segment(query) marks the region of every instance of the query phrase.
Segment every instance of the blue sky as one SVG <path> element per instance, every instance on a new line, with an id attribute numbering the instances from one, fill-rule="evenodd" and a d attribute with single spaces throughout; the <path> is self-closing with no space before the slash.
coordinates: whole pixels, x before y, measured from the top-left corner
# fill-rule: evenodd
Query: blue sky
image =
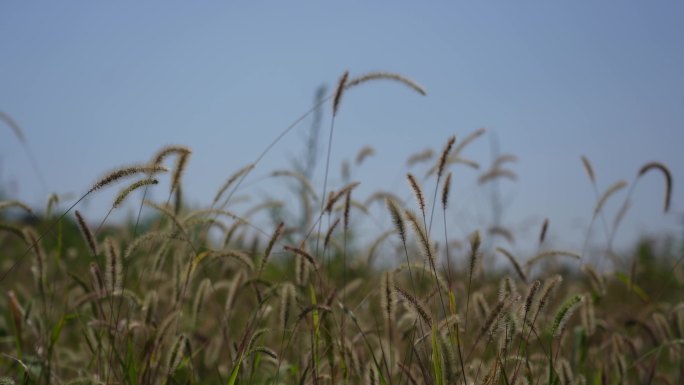
<path id="1" fill-rule="evenodd" d="M 361 147 L 371 144 L 377 153 L 352 175 L 363 183 L 359 199 L 378 188 L 390 189 L 405 197 L 411 193 L 403 179 L 407 171 L 405 161 L 410 154 L 430 147 L 439 151 L 451 134 L 461 138 L 481 126 L 489 132 L 463 154 L 486 166 L 491 160 L 492 141 L 497 140 L 501 153 L 517 154 L 517 183 L 500 182 L 505 224 L 524 237 L 534 237 L 543 218 L 550 218 L 552 239 L 569 248 L 581 247 L 596 199 L 580 163 L 581 154 L 593 161 L 601 191 L 621 178 L 631 182 L 640 166 L 653 159 L 669 165 L 675 178 L 671 214 L 662 215 L 663 178 L 655 174 L 644 177 L 634 191 L 633 204 L 619 238 L 624 245 L 638 234 L 681 233 L 684 126 L 684 3 L 679 1 L 467 2 L 313 2 L 184 2 L 180 1 L 116 2 L 0 2 L 0 109 L 14 118 L 24 130 L 49 189 L 42 188 L 22 147 L 6 126 L 0 126 L 0 181 L 11 196 L 42 206 L 49 191 L 80 196 L 103 172 L 121 165 L 145 161 L 164 144 L 185 144 L 194 150 L 184 181 L 189 202 L 207 205 L 226 176 L 250 162 L 298 115 L 310 108 L 317 85 L 333 86 L 344 69 L 356 75 L 373 70 L 395 71 L 413 78 L 429 91 L 424 98 L 397 84 L 371 83 L 346 94 L 337 120 L 332 157 L 333 186 L 342 160 L 352 159 Z M 490 218 L 489 189 L 477 186 L 477 172 L 456 167 L 451 216 L 454 231 L 465 233 L 487 224 Z M 277 187 L 261 178 L 271 170 L 288 166 L 304 149 L 305 122 L 275 147 L 251 175 L 243 192 L 278 197 Z M 102 217 L 112 199 L 106 191 L 86 202 L 82 208 L 92 221 Z M 610 222 L 625 192 L 607 206 L 607 218 Z M 323 167 L 319 167 L 313 182 L 321 187 Z M 326 131 L 330 120 L 329 107 L 323 120 Z M 597 226 L 596 241 L 603 237 Z"/>

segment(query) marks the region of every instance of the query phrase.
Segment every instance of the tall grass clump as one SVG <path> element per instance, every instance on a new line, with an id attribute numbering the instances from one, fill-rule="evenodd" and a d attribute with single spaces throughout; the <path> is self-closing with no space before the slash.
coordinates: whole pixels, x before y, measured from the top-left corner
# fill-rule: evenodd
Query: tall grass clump
<path id="1" fill-rule="evenodd" d="M 388 191 L 351 177 L 372 156 L 382 156 L 369 146 L 360 149 L 340 180 L 330 176 L 334 134 L 344 135 L 343 104 L 360 86 L 379 81 L 397 82 L 412 97 L 426 96 L 425 88 L 404 75 L 377 71 L 357 76 L 344 72 L 331 94 L 317 93 L 314 106 L 281 131 L 258 156 L 218 176 L 213 199 L 205 205 L 187 205 L 182 194 L 193 149 L 178 145 L 164 146 L 145 162 L 115 169 L 84 189 L 85 193 L 56 217 L 58 196 L 50 196 L 46 213 L 25 204 L 21 198 L 0 201 L 0 277 L 4 290 L 0 304 L 0 382 L 20 384 L 333 384 L 437 385 L 448 384 L 675 384 L 684 382 L 684 304 L 681 299 L 684 277 L 680 256 L 654 242 L 639 243 L 632 252 L 615 250 L 612 243 L 638 183 L 646 183 L 648 175 L 660 174 L 664 180 L 663 211 L 671 212 L 675 199 L 671 169 L 659 162 L 648 162 L 636 172 L 634 181 L 621 180 L 600 191 L 601 180 L 586 156 L 581 159 L 597 202 L 587 209 L 587 234 L 576 243 L 579 252 L 556 248 L 549 219 L 539 220 L 526 250 L 523 230 L 500 223 L 478 226 L 459 215 L 459 206 L 467 205 L 458 192 L 465 183 L 484 190 L 500 179 L 515 182 L 514 155 L 498 155 L 487 169 L 469 155 L 469 145 L 487 133 L 485 129 L 446 138 L 440 150 L 423 149 L 396 164 L 396 174 L 406 178 L 401 187 Z M 314 178 L 318 149 L 309 147 L 305 163 L 260 174 L 283 185 L 268 197 L 241 201 L 250 192 L 248 178 L 278 141 L 311 116 L 316 127 L 326 118 L 329 126 L 322 180 Z M 93 219 L 80 204 L 85 198 L 115 184 L 123 185 L 112 201 L 109 212 L 131 204 L 138 210 L 131 223 L 113 224 L 108 215 Z M 623 197 L 623 206 L 610 227 L 608 202 Z M 600 253 L 594 253 L 595 222 L 604 227 Z M 4 113 L 0 119 L 23 141 L 23 131 Z M 165 199 L 154 199 L 158 188 Z M 170 178 L 158 178 L 168 170 Z"/>

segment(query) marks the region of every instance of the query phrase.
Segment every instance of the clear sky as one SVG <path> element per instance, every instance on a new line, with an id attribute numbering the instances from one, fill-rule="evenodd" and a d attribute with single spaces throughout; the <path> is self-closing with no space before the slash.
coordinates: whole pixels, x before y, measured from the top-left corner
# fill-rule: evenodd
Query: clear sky
<path id="1" fill-rule="evenodd" d="M 501 153 L 517 154 L 517 183 L 500 182 L 504 210 L 503 222 L 522 236 L 535 237 L 543 217 L 551 218 L 551 237 L 571 248 L 581 247 L 596 199 L 579 160 L 584 154 L 593 162 L 601 191 L 620 179 L 631 181 L 643 163 L 656 160 L 669 165 L 675 178 L 671 214 L 662 215 L 663 181 L 656 173 L 643 178 L 635 190 L 632 209 L 627 216 L 621 242 L 629 242 L 637 233 L 682 233 L 684 161 L 684 1 L 440 1 L 428 2 L 389 1 L 299 2 L 226 1 L 221 2 L 155 1 L 50 1 L 38 2 L 4 1 L 0 3 L 0 110 L 12 116 L 24 131 L 48 188 L 41 187 L 26 152 L 6 125 L 0 125 L 0 182 L 9 196 L 42 206 L 50 193 L 81 195 L 105 171 L 121 165 L 145 161 L 164 144 L 185 144 L 194 150 L 184 181 L 189 202 L 207 205 L 226 177 L 255 158 L 287 125 L 311 106 L 316 87 L 322 84 L 332 87 L 345 69 L 354 76 L 374 69 L 398 72 L 413 78 L 429 91 L 425 98 L 395 83 L 369 84 L 345 95 L 337 121 L 332 155 L 333 185 L 338 179 L 340 161 L 352 158 L 366 144 L 377 151 L 352 177 L 362 182 L 361 196 L 382 187 L 408 197 L 405 161 L 410 154 L 430 147 L 439 151 L 451 134 L 461 138 L 481 126 L 489 132 L 463 154 L 487 166 L 491 161 L 492 142 L 497 140 Z M 462 233 L 487 224 L 490 217 L 489 189 L 477 186 L 478 172 L 455 166 L 451 218 Z M 247 180 L 245 191 L 278 197 L 278 189 L 260 179 L 273 169 L 288 166 L 304 149 L 306 122 L 275 147 Z M 102 217 L 112 198 L 104 192 L 81 207 L 92 221 Z M 606 208 L 610 222 L 626 191 Z M 321 187 L 322 167 L 318 167 L 314 182 Z M 329 107 L 323 120 L 326 131 L 330 120 Z"/>

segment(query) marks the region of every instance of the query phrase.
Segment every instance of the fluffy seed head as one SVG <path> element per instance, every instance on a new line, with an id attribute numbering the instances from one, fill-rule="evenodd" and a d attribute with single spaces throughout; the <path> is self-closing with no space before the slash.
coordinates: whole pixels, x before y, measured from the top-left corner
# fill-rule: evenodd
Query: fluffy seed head
<path id="1" fill-rule="evenodd" d="M 584 273 L 589 276 L 592 287 L 597 293 L 601 294 L 605 294 L 605 284 L 603 279 L 595 269 L 589 264 L 586 264 L 581 267 L 581 269 Z"/>
<path id="2" fill-rule="evenodd" d="M 217 193 L 213 201 L 212 205 L 215 205 L 219 201 L 221 197 L 224 193 L 235 181 L 244 176 L 256 166 L 253 164 L 249 164 L 236 172 L 227 179 L 221 187 Z"/>
<path id="3" fill-rule="evenodd" d="M 654 169 L 661 172 L 665 178 L 665 189 L 664 208 L 664 212 L 667 212 L 669 210 L 671 197 L 672 187 L 672 177 L 668 167 L 663 164 L 659 162 L 651 162 L 644 165 L 640 170 L 638 174 L 639 178 L 649 171 Z"/>
<path id="4" fill-rule="evenodd" d="M 535 256 L 527 261 L 525 265 L 529 271 L 534 264 L 546 258 L 555 257 L 562 257 L 560 256 L 575 258 L 573 259 L 579 260 L 581 259 L 581 255 L 575 252 L 570 251 L 558 250 L 548 250 L 540 252 Z"/>
<path id="5" fill-rule="evenodd" d="M 416 82 L 402 75 L 396 73 L 384 72 L 371 72 L 349 80 L 346 84 L 346 88 L 351 88 L 366 82 L 374 80 L 378 80 L 385 79 L 395 81 L 406 85 L 411 88 L 415 91 L 424 96 L 427 94 L 426 90 Z"/>
<path id="6" fill-rule="evenodd" d="M 351 197 L 351 190 L 348 190 L 346 194 L 345 195 L 344 212 L 343 216 L 344 220 L 344 230 L 348 232 L 349 226 L 350 215 Z"/>
<path id="7" fill-rule="evenodd" d="M 510 276 L 506 276 L 505 278 L 500 281 L 499 290 L 499 301 L 503 300 L 508 297 L 512 298 L 518 293 L 516 284 Z"/>
<path id="8" fill-rule="evenodd" d="M 471 252 L 470 259 L 470 269 L 469 273 L 471 277 L 472 276 L 476 268 L 480 258 L 480 254 L 479 250 L 481 243 L 480 231 L 474 231 L 470 237 Z"/>
<path id="9" fill-rule="evenodd" d="M 424 212 L 425 210 L 425 201 L 423 193 L 418 183 L 415 178 L 412 174 L 408 173 L 407 175 L 407 179 L 414 193 L 417 202 L 421 211 Z"/>
<path id="10" fill-rule="evenodd" d="M 409 222 L 412 226 L 414 230 L 420 241 L 424 255 L 429 262 L 432 269 L 435 269 L 436 263 L 431 245 L 425 229 L 420 223 L 415 215 L 410 210 L 406 210 L 405 215 Z"/>
<path id="11" fill-rule="evenodd" d="M 481 136 L 486 132 L 485 128 L 479 128 L 467 136 L 454 148 L 452 158 L 458 158 L 463 149 L 469 144 Z"/>
<path id="12" fill-rule="evenodd" d="M 264 256 L 262 258 L 259 268 L 258 275 L 260 276 L 271 254 L 273 248 L 275 244 L 282 234 L 284 229 L 284 222 L 281 221 L 276 228 L 276 229 L 271 237 L 267 246 L 264 252 Z"/>
<path id="13" fill-rule="evenodd" d="M 562 282 L 562 278 L 559 274 L 555 276 L 550 278 L 545 281 L 544 285 L 539 294 L 539 300 L 537 306 L 536 313 L 539 313 L 545 308 L 558 285 Z"/>
<path id="14" fill-rule="evenodd" d="M 326 249 L 331 239 L 333 233 L 336 227 L 339 223 L 341 218 L 337 218 L 332 224 L 327 231 L 324 240 L 324 249 Z"/>
<path id="15" fill-rule="evenodd" d="M 331 213 L 335 204 L 339 199 L 359 185 L 360 185 L 360 182 L 352 182 L 342 187 L 339 191 L 331 192 L 328 198 L 328 200 L 324 209 L 325 212 Z"/>
<path id="16" fill-rule="evenodd" d="M 295 276 L 297 285 L 304 286 L 308 283 L 309 279 L 309 265 L 305 257 L 304 257 L 296 253 L 295 260 Z"/>
<path id="17" fill-rule="evenodd" d="M 400 236 L 401 239 L 404 245 L 406 244 L 406 233 L 404 221 L 400 210 L 396 202 L 392 199 L 386 197 L 386 204 L 390 212 L 391 217 L 395 227 Z"/>
<path id="18" fill-rule="evenodd" d="M 396 294 L 394 290 L 394 282 L 392 273 L 390 271 L 386 271 L 382 276 L 381 285 L 381 291 L 380 296 L 381 302 L 381 306 L 385 320 L 389 325 L 392 321 L 394 317 L 395 308 L 396 300 Z"/>
<path id="19" fill-rule="evenodd" d="M 158 184 L 158 180 L 153 178 L 148 178 L 137 181 L 119 192 L 113 204 L 113 208 L 116 208 L 120 206 L 122 202 L 126 199 L 129 194 L 135 190 L 143 186 L 155 185 Z"/>
<path id="20" fill-rule="evenodd" d="M 505 300 L 498 301 L 496 306 L 491 310 L 487 318 L 483 324 L 481 329 L 481 333 L 489 332 L 491 333 L 496 330 L 492 327 L 501 315 L 505 305 L 506 305 L 507 301 Z"/>
<path id="21" fill-rule="evenodd" d="M 428 148 L 428 149 L 419 152 L 411 155 L 408 159 L 406 164 L 409 168 L 410 167 L 418 163 L 425 162 L 429 160 L 434 156 L 434 152 L 433 150 Z"/>
<path id="22" fill-rule="evenodd" d="M 0 201 L 0 210 L 6 209 L 7 208 L 16 207 L 21 209 L 27 212 L 28 214 L 33 215 L 33 212 L 31 208 L 22 202 L 17 200 L 7 200 L 3 201 Z"/>
<path id="23" fill-rule="evenodd" d="M 602 208 L 610 197 L 619 191 L 627 186 L 627 182 L 623 180 L 620 180 L 609 187 L 601 196 L 598 201 L 594 210 L 594 216 L 598 215 Z"/>
<path id="24" fill-rule="evenodd" d="M 174 168 L 174 172 L 172 177 L 171 190 L 172 192 L 177 190 L 179 188 L 181 179 L 186 167 L 190 155 L 189 151 L 185 153 L 181 153 L 178 157 Z"/>
<path id="25" fill-rule="evenodd" d="M 374 151 L 373 147 L 368 146 L 364 146 L 357 154 L 356 159 L 355 157 L 355 162 L 357 166 L 361 165 L 366 158 L 375 154 L 375 149 Z"/>
<path id="26" fill-rule="evenodd" d="M 97 296 L 98 297 L 103 297 L 105 290 L 105 286 L 101 271 L 99 267 L 95 262 L 91 262 L 89 268 L 93 289 Z"/>
<path id="27" fill-rule="evenodd" d="M 535 296 L 539 289 L 542 283 L 538 280 L 536 280 L 530 287 L 524 303 L 523 311 L 525 315 L 528 314 L 535 298 Z"/>
<path id="28" fill-rule="evenodd" d="M 450 172 L 447 176 L 443 184 L 442 194 L 441 195 L 441 200 L 444 211 L 447 207 L 448 200 L 451 184 L 452 177 L 452 173 Z"/>
<path id="29" fill-rule="evenodd" d="M 149 166 L 148 164 L 143 166 L 133 166 L 121 168 L 113 171 L 103 177 L 94 184 L 88 192 L 89 193 L 93 192 L 121 179 L 138 173 L 153 174 L 169 171 L 166 168 L 158 165 Z"/>
<path id="30" fill-rule="evenodd" d="M 93 234 L 87 225 L 84 219 L 78 210 L 75 210 L 75 216 L 81 233 L 93 256 L 97 255 L 98 253 L 97 243 Z"/>
<path id="31" fill-rule="evenodd" d="M 540 233 L 539 240 L 539 244 L 541 244 L 544 242 L 547 232 L 549 224 L 549 220 L 550 219 L 546 218 L 543 223 L 542 226 Z"/>
<path id="32" fill-rule="evenodd" d="M 337 114 L 343 93 L 347 84 L 347 81 L 349 76 L 349 72 L 345 71 L 339 79 L 333 100 L 333 118 Z"/>
<path id="33" fill-rule="evenodd" d="M 165 158 L 173 154 L 178 154 L 180 157 L 184 154 L 190 154 L 191 152 L 190 148 L 184 146 L 170 145 L 164 147 L 157 152 L 154 156 L 151 164 L 156 165 L 161 165 Z"/>
<path id="34" fill-rule="evenodd" d="M 516 272 L 519 276 L 524 282 L 527 282 L 527 278 L 526 275 L 514 256 L 507 250 L 501 247 L 496 247 L 496 251 L 506 256 L 513 266 Z"/>
<path id="35" fill-rule="evenodd" d="M 492 180 L 499 178 L 505 178 L 509 179 L 513 181 L 517 180 L 517 174 L 511 170 L 505 169 L 492 169 L 482 174 L 478 179 L 478 183 L 483 184 Z"/>
<path id="36" fill-rule="evenodd" d="M 317 269 L 317 265 L 314 257 L 303 249 L 297 247 L 285 245 L 284 249 L 304 258 L 314 269 Z"/>
<path id="37" fill-rule="evenodd" d="M 122 278 L 123 268 L 120 251 L 117 244 L 109 237 L 105 239 L 105 257 L 106 262 L 105 273 L 105 281 L 107 292 L 111 295 L 120 292 L 122 289 Z"/>
<path id="38" fill-rule="evenodd" d="M 586 172 L 591 182 L 594 183 L 596 182 L 595 175 L 593 168 L 590 161 L 589 160 L 586 156 L 582 156 L 581 159 L 582 162 Z"/>
<path id="39" fill-rule="evenodd" d="M 432 320 L 421 301 L 412 295 L 395 285 L 394 288 L 397 293 L 409 304 L 409 308 L 415 313 L 428 325 L 432 325 Z"/>
<path id="40" fill-rule="evenodd" d="M 556 337 L 560 336 L 566 324 L 569 319 L 580 305 L 584 302 L 584 297 L 581 295 L 575 295 L 568 299 L 559 309 L 554 317 L 553 325 L 551 329 L 552 335 Z"/>
<path id="41" fill-rule="evenodd" d="M 439 180 L 443 174 L 450 152 L 456 140 L 455 136 L 451 136 L 448 141 L 440 156 L 437 168 L 437 179 Z"/>
<path id="42" fill-rule="evenodd" d="M 280 326 L 282 330 L 286 330 L 291 316 L 292 307 L 294 306 L 295 302 L 296 295 L 295 288 L 291 283 L 287 282 L 281 288 L 280 295 Z"/>
<path id="43" fill-rule="evenodd" d="M 2 111 L 0 111 L 0 121 L 2 121 L 8 126 L 9 126 L 19 140 L 21 142 L 25 144 L 26 142 L 25 136 L 24 136 L 23 132 L 17 123 L 7 114 Z"/>

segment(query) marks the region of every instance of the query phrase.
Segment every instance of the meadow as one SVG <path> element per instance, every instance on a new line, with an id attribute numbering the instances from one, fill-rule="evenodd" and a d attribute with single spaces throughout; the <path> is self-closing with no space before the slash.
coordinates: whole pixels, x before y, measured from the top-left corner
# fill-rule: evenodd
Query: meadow
<path id="1" fill-rule="evenodd" d="M 467 238 L 452 235 L 448 223 L 452 169 L 465 166 L 478 175 L 481 186 L 502 178 L 515 179 L 513 155 L 502 155 L 486 168 L 463 155 L 469 144 L 485 134 L 481 129 L 437 144 L 439 151 L 407 154 L 409 199 L 381 190 L 359 197 L 356 180 L 332 186 L 330 158 L 336 116 L 343 113 L 345 92 L 354 87 L 371 87 L 375 81 L 391 81 L 411 92 L 426 93 L 415 81 L 398 74 L 376 72 L 356 77 L 343 73 L 331 95 L 320 95 L 318 104 L 290 125 L 254 162 L 238 166 L 205 207 L 192 207 L 183 201 L 183 176 L 194 149 L 176 145 L 163 147 L 146 162 L 113 170 L 86 188 L 87 193 L 65 210 L 55 210 L 60 198 L 54 194 L 40 211 L 16 199 L 0 200 L 0 270 L 3 293 L 0 303 L 0 384 L 383 384 L 387 385 L 500 384 L 684 384 L 684 275 L 681 240 L 669 245 L 635 239 L 631 253 L 613 251 L 612 240 L 627 209 L 632 190 L 644 174 L 659 173 L 663 181 L 663 212 L 669 211 L 673 183 L 668 166 L 658 162 L 645 163 L 632 181 L 621 181 L 600 192 L 590 160 L 582 157 L 577 167 L 585 167 L 587 184 L 597 192 L 592 224 L 606 224 L 610 238 L 599 257 L 587 258 L 586 250 L 557 250 L 546 239 L 549 221 L 540 222 L 533 255 L 515 255 L 509 248 L 513 230 L 501 227 L 473 228 Z M 309 163 L 271 174 L 295 200 L 249 202 L 245 208 L 234 212 L 243 182 L 268 150 L 308 116 L 322 113 L 326 104 L 332 105 L 323 186 L 313 186 Z M 127 223 L 88 222 L 79 210 L 80 201 L 105 189 L 118 189 L 110 213 L 126 204 L 149 208 L 156 214 Z M 620 190 L 630 191 L 615 219 L 607 220 L 603 208 Z M 369 241 L 360 236 L 363 221 L 380 220 L 383 229 Z M 2 121 L 21 139 L 21 129 L 4 113 Z M 149 189 L 165 191 L 166 200 L 147 200 Z M 369 146 L 358 153 L 354 162 L 359 165 L 374 151 Z"/>

